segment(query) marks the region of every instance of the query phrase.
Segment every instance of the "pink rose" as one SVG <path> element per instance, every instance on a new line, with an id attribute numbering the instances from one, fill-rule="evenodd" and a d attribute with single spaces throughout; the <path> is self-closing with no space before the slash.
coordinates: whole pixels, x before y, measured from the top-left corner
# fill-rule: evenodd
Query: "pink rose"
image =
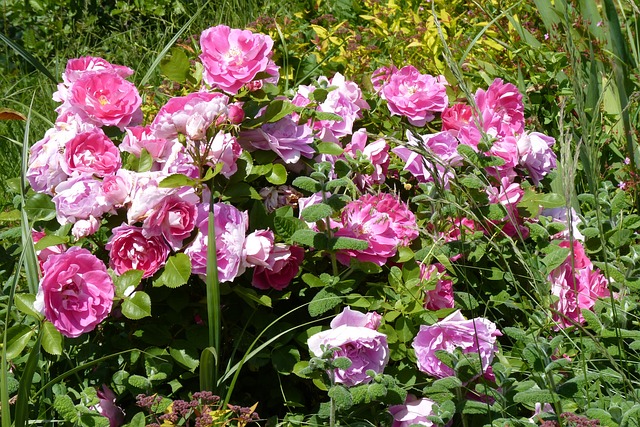
<path id="1" fill-rule="evenodd" d="M 274 236 L 272 231 L 268 230 L 257 230 L 247 236 L 244 245 L 244 255 L 245 263 L 250 267 L 272 267 L 269 263 L 270 255 L 274 248 Z"/>
<path id="2" fill-rule="evenodd" d="M 140 114 L 141 99 L 136 88 L 132 83 L 124 80 L 119 74 L 108 72 L 86 74 L 76 81 L 71 88 L 69 103 L 73 110 L 85 115 L 87 120 L 99 126 L 115 126 L 124 129 Z"/>
<path id="3" fill-rule="evenodd" d="M 258 129 L 244 131 L 240 134 L 241 142 L 249 151 L 258 150 L 272 151 L 278 155 L 285 163 L 295 163 L 299 161 L 301 157 L 312 158 L 315 150 L 311 145 L 314 139 L 311 128 L 305 124 L 300 125 L 289 115 L 278 121 L 273 123 L 265 123 Z"/>
<path id="4" fill-rule="evenodd" d="M 364 327 L 374 330 L 378 329 L 381 322 L 382 316 L 376 312 L 363 313 L 352 310 L 348 306 L 343 309 L 343 311 L 334 318 L 330 324 L 331 328 L 334 329 L 343 325 L 347 326 Z"/>
<path id="5" fill-rule="evenodd" d="M 284 290 L 298 273 L 301 264 L 304 259 L 304 249 L 296 246 L 287 246 L 283 244 L 275 244 L 271 252 L 267 261 L 268 267 L 263 267 L 259 266 L 255 268 L 252 280 L 252 285 L 259 289 L 267 290 L 272 288 L 278 290 Z"/>
<path id="6" fill-rule="evenodd" d="M 177 194 L 173 194 L 162 199 L 162 201 L 153 208 L 143 222 L 143 228 L 146 235 L 162 235 L 173 249 L 176 250 L 181 248 L 183 240 L 190 236 L 195 227 L 196 222 L 197 210 L 196 206 L 199 201 L 199 197 L 194 193 L 192 189 Z"/>
<path id="7" fill-rule="evenodd" d="M 147 151 L 152 158 L 156 161 L 164 160 L 163 157 L 167 156 L 172 144 L 165 139 L 157 137 L 153 132 L 149 126 L 145 127 L 139 126 L 132 126 L 125 129 L 126 133 L 121 144 L 118 147 L 120 151 L 127 152 L 139 158 L 143 149 Z"/>
<path id="8" fill-rule="evenodd" d="M 442 378 L 455 375 L 453 369 L 441 362 L 436 355 L 436 350 L 442 350 L 452 353 L 458 347 L 463 353 L 482 360 L 481 368 L 483 373 L 488 369 L 498 349 L 496 338 L 502 335 L 494 323 L 484 318 L 477 318 L 470 320 L 465 319 L 459 310 L 433 325 L 422 325 L 412 344 L 415 350 L 419 370 L 435 377 Z"/>
<path id="9" fill-rule="evenodd" d="M 80 174 L 84 173 L 101 177 L 114 174 L 121 166 L 121 160 L 119 150 L 100 128 L 94 128 L 89 131 L 78 134 L 66 144 L 64 155 L 65 163 L 63 163 L 63 170 L 69 175 Z"/>
<path id="10" fill-rule="evenodd" d="M 113 234 L 109 239 L 105 247 L 109 252 L 109 265 L 119 276 L 129 270 L 135 269 L 143 271 L 143 278 L 150 277 L 160 269 L 165 263 L 168 257 L 170 248 L 161 236 L 145 236 L 142 228 L 123 224 L 113 229 Z"/>
<path id="11" fill-rule="evenodd" d="M 338 348 L 333 353 L 332 358 L 348 357 L 352 365 L 345 369 L 335 369 L 334 374 L 335 382 L 349 387 L 370 382 L 372 378 L 365 372 L 372 369 L 376 374 L 382 373 L 389 359 L 389 351 L 386 335 L 367 327 L 342 324 L 334 328 L 320 332 L 310 337 L 307 343 L 311 353 L 316 357 L 322 357 L 324 351 L 333 348 Z"/>
<path id="12" fill-rule="evenodd" d="M 109 315 L 112 305 L 114 294 L 114 285 L 104 263 L 86 249 L 74 246 L 63 253 L 49 256 L 43 267 L 44 275 L 41 280 L 35 304 L 36 308 L 42 311 L 47 319 L 64 335 L 68 337 L 77 337 L 92 330 Z"/>
<path id="13" fill-rule="evenodd" d="M 68 84 L 72 84 L 87 73 L 107 71 L 111 71 L 119 75 L 124 78 L 131 76 L 134 72 L 131 68 L 110 63 L 103 58 L 87 56 L 84 57 L 69 59 L 66 65 L 65 71 L 62 73 L 63 81 Z"/>
<path id="14" fill-rule="evenodd" d="M 393 65 L 388 66 L 384 66 L 377 69 L 372 73 L 371 78 L 371 83 L 376 93 L 381 93 L 384 86 L 390 79 L 393 73 L 397 72 L 399 70 Z"/>
<path id="15" fill-rule="evenodd" d="M 519 157 L 519 164 L 525 167 L 529 172 L 531 178 L 535 184 L 539 183 L 547 173 L 556 168 L 556 155 L 551 148 L 555 143 L 555 139 L 549 136 L 536 132 L 529 133 L 525 132 L 517 138 L 517 149 Z"/>
<path id="16" fill-rule="evenodd" d="M 424 305 L 426 309 L 435 311 L 446 308 L 454 308 L 454 302 L 453 283 L 451 279 L 444 279 L 445 273 L 445 269 L 443 265 L 439 263 L 427 266 L 423 263 L 419 263 L 420 267 L 420 277 L 422 281 L 435 281 L 436 283 L 435 288 L 431 289 L 426 292 Z"/>
<path id="17" fill-rule="evenodd" d="M 43 264 L 45 263 L 49 256 L 56 254 L 60 254 L 67 250 L 66 245 L 62 244 L 52 245 L 40 250 L 36 251 L 36 255 L 38 259 L 40 270 L 43 271 Z M 43 231 L 32 230 L 32 238 L 34 244 L 41 240 L 47 234 Z"/>
<path id="18" fill-rule="evenodd" d="M 125 204 L 132 187 L 132 179 L 131 174 L 134 173 L 124 169 L 120 169 L 113 175 L 109 175 L 104 178 L 102 182 L 102 189 L 107 203 L 112 205 L 115 207 L 119 207 Z"/>
<path id="19" fill-rule="evenodd" d="M 204 67 L 203 77 L 205 82 L 210 85 L 221 89 L 230 94 L 236 94 L 243 85 L 252 81 L 261 72 L 268 72 L 272 75 L 277 74 L 277 69 L 271 60 L 273 41 L 269 36 L 261 34 L 255 34 L 247 30 L 232 29 L 223 25 L 219 25 L 201 32 L 200 43 L 202 51 L 200 58 Z"/>
<path id="20" fill-rule="evenodd" d="M 101 221 L 91 215 L 88 219 L 83 219 L 79 220 L 74 223 L 72 228 L 71 233 L 76 240 L 96 233 L 99 229 L 101 225 Z"/>
<path id="21" fill-rule="evenodd" d="M 473 110 L 470 105 L 458 103 L 446 108 L 441 115 L 442 123 L 442 131 L 453 131 L 455 137 L 460 129 L 470 124 L 473 125 Z"/>
<path id="22" fill-rule="evenodd" d="M 102 186 L 102 182 L 95 179 L 91 176 L 85 175 L 79 175 L 61 183 L 56 188 L 56 194 L 52 200 L 56 208 L 56 214 L 58 222 L 62 225 L 70 223 L 74 223 L 78 220 L 87 219 L 92 216 L 98 219 L 113 207 L 106 199 Z"/>
<path id="23" fill-rule="evenodd" d="M 426 398 L 418 399 L 413 395 L 408 395 L 404 404 L 402 405 L 394 405 L 389 408 L 389 411 L 394 419 L 392 427 L 409 427 L 412 425 L 417 425 L 431 426 L 435 425 L 426 417 L 433 415 L 433 407 L 435 402 Z"/>
<path id="24" fill-rule="evenodd" d="M 102 388 L 97 390 L 97 396 L 99 399 L 99 404 L 95 407 L 101 415 L 109 419 L 109 427 L 120 427 L 124 422 L 125 413 L 121 408 L 116 405 L 116 395 L 104 384 Z"/>
<path id="25" fill-rule="evenodd" d="M 510 83 L 504 83 L 502 79 L 496 79 L 487 90 L 477 89 L 475 96 L 475 102 L 482 116 L 481 122 L 485 132 L 496 134 L 502 136 L 512 136 L 517 134 L 521 134 L 524 130 L 524 106 L 522 100 L 522 96 L 516 86 Z"/>
<path id="26" fill-rule="evenodd" d="M 232 134 L 221 131 L 210 141 L 208 153 L 203 153 L 208 160 L 207 164 L 215 168 L 220 163 L 223 165 L 220 173 L 227 178 L 231 177 L 237 170 L 237 161 L 242 153 L 242 148 L 235 138 Z"/>
<path id="27" fill-rule="evenodd" d="M 436 117 L 434 113 L 444 111 L 448 104 L 445 86 L 446 82 L 442 76 L 436 78 L 430 75 L 421 75 L 415 67 L 409 65 L 392 74 L 388 82 L 383 87 L 382 92 L 392 115 L 406 116 L 412 125 L 421 127 Z"/>
<path id="28" fill-rule="evenodd" d="M 345 146 L 343 157 L 347 155 L 357 161 L 367 160 L 370 164 L 365 167 L 365 171 L 357 170 L 354 179 L 359 188 L 363 189 L 375 184 L 380 184 L 385 181 L 390 160 L 389 153 L 389 146 L 383 137 L 367 145 L 367 134 L 366 129 L 360 129 L 353 133 L 350 143 Z"/>

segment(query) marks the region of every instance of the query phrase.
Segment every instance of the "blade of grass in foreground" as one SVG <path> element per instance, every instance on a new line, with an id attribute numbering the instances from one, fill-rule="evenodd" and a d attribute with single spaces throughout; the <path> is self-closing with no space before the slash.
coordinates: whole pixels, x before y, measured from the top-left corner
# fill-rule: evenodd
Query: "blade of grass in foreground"
<path id="1" fill-rule="evenodd" d="M 57 80 L 44 66 L 40 61 L 20 46 L 15 43 L 7 37 L 2 33 L 0 33 L 0 39 L 11 48 L 18 54 L 24 58 L 27 62 L 33 66 L 55 84 L 58 84 Z"/>

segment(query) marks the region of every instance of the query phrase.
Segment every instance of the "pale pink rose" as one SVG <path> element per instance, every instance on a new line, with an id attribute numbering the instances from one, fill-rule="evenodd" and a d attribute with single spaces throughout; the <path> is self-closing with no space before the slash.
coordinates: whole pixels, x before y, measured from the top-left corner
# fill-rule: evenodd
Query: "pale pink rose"
<path id="1" fill-rule="evenodd" d="M 274 233 L 270 230 L 257 230 L 247 236 L 244 245 L 244 260 L 248 267 L 260 267 L 273 268 L 269 263 L 270 256 L 274 248 Z"/>
<path id="2" fill-rule="evenodd" d="M 208 153 L 203 153 L 208 161 L 207 164 L 215 168 L 217 164 L 222 164 L 223 166 L 220 172 L 222 175 L 228 178 L 232 176 L 237 170 L 237 161 L 242 153 L 242 148 L 234 136 L 227 132 L 220 131 L 216 135 L 210 142 Z"/>
<path id="3" fill-rule="evenodd" d="M 482 89 L 477 90 L 475 96 L 475 102 L 478 109 L 481 113 L 481 122 L 483 129 L 487 132 L 493 129 L 497 135 L 504 136 L 512 136 L 517 134 L 521 134 L 524 130 L 524 106 L 522 100 L 522 96 L 516 86 L 510 83 L 504 83 L 502 79 L 496 79 L 486 91 Z"/>
<path id="4" fill-rule="evenodd" d="M 116 126 L 122 129 L 141 118 L 140 107 L 142 102 L 135 85 L 115 73 L 109 72 L 93 73 L 84 75 L 73 84 L 71 90 L 69 101 L 70 109 L 83 115 L 86 120 L 98 126 Z M 62 110 L 66 109 L 62 105 Z"/>
<path id="5" fill-rule="evenodd" d="M 289 115 L 278 121 L 273 123 L 265 123 L 258 129 L 243 131 L 240 135 L 240 140 L 248 151 L 260 150 L 272 151 L 278 155 L 285 163 L 297 163 L 301 157 L 312 158 L 315 151 L 311 144 L 314 140 L 311 129 L 307 124 L 298 125 L 296 121 Z"/>
<path id="6" fill-rule="evenodd" d="M 181 134 L 193 140 L 204 139 L 210 126 L 214 126 L 218 120 L 226 120 L 228 113 L 228 96 L 220 93 L 194 92 L 186 96 L 170 98 L 168 102 L 161 108 L 150 126 L 152 134 L 157 138 L 173 140 Z"/>
<path id="7" fill-rule="evenodd" d="M 40 250 L 37 250 L 36 253 L 41 271 L 43 271 L 43 265 L 50 255 L 63 253 L 67 249 L 66 245 L 62 244 L 52 245 Z M 41 240 L 47 234 L 43 231 L 32 230 L 32 239 L 34 244 Z"/>
<path id="8" fill-rule="evenodd" d="M 67 142 L 65 147 L 63 169 L 68 175 L 88 174 L 103 177 L 114 174 L 121 166 L 120 152 L 115 145 L 100 128 L 93 128 L 91 130 L 77 134 L 74 138 Z"/>
<path id="9" fill-rule="evenodd" d="M 123 206 L 127 201 L 128 195 L 130 194 L 132 187 L 132 176 L 133 172 L 124 169 L 120 169 L 113 175 L 109 175 L 104 178 L 102 182 L 102 187 L 107 203 L 114 206 L 116 208 Z"/>
<path id="10" fill-rule="evenodd" d="M 466 104 L 458 103 L 444 109 L 441 116 L 442 122 L 442 131 L 451 131 L 454 135 L 458 135 L 458 131 L 469 124 L 474 125 L 473 120 L 473 111 L 472 107 Z"/>
<path id="11" fill-rule="evenodd" d="M 190 236 L 195 227 L 197 211 L 197 205 L 200 200 L 191 187 L 176 194 L 169 195 L 151 209 L 148 214 L 143 223 L 144 233 L 149 236 L 162 235 L 174 250 L 180 249 L 184 240 Z"/>
<path id="12" fill-rule="evenodd" d="M 376 93 L 382 94 L 382 90 L 384 86 L 390 79 L 392 74 L 398 71 L 397 67 L 392 65 L 388 66 L 384 66 L 377 69 L 372 73 L 371 78 L 371 83 Z"/>
<path id="13" fill-rule="evenodd" d="M 143 221 L 160 200 L 178 191 L 178 189 L 172 188 L 163 188 L 159 187 L 160 182 L 169 175 L 163 172 L 145 172 L 143 173 L 134 173 L 130 174 L 130 192 L 127 201 L 127 219 L 129 224 L 133 224 L 139 221 Z"/>
<path id="14" fill-rule="evenodd" d="M 99 229 L 101 224 L 100 220 L 92 216 L 87 219 L 83 219 L 79 220 L 74 223 L 72 228 L 71 233 L 76 240 L 96 233 Z"/>
<path id="15" fill-rule="evenodd" d="M 444 378 L 455 374 L 453 370 L 438 359 L 436 355 L 436 350 L 442 350 L 452 353 L 457 348 L 470 357 L 480 358 L 482 372 L 486 372 L 498 350 L 496 338 L 502 335 L 494 323 L 484 318 L 477 318 L 470 320 L 465 319 L 459 310 L 433 325 L 421 325 L 412 345 L 415 350 L 419 370 L 437 378 Z"/>
<path id="16" fill-rule="evenodd" d="M 436 78 L 430 75 L 422 75 L 414 66 L 408 65 L 392 74 L 390 79 L 383 87 L 382 92 L 392 115 L 406 116 L 412 125 L 421 127 L 435 118 L 435 113 L 444 111 L 448 104 L 445 86 L 446 82 L 442 76 Z"/>
<path id="17" fill-rule="evenodd" d="M 125 224 L 123 224 L 113 229 L 113 233 L 104 248 L 109 251 L 109 265 L 119 276 L 127 271 L 135 269 L 143 271 L 143 279 L 151 276 L 164 266 L 169 254 L 170 248 L 161 236 L 146 236 L 142 228 Z"/>
<path id="18" fill-rule="evenodd" d="M 49 321 L 64 335 L 68 337 L 77 337 L 92 330 L 109 315 L 112 306 L 115 288 L 111 278 L 104 263 L 86 249 L 75 246 L 70 248 L 64 253 L 51 255 L 43 265 L 44 275 L 41 280 L 34 307 L 44 313 L 45 318 Z"/>
<path id="19" fill-rule="evenodd" d="M 223 282 L 232 281 L 243 272 L 246 267 L 243 259 L 244 253 L 245 236 L 248 225 L 248 217 L 247 213 L 225 203 L 214 203 L 214 217 L 218 274 L 218 281 Z M 202 275 L 206 274 L 208 241 L 207 235 L 208 231 L 208 216 L 203 216 L 203 220 L 197 224 L 199 232 L 195 240 L 183 252 L 190 257 L 193 273 Z M 204 212 L 209 206 L 202 206 Z"/>
<path id="20" fill-rule="evenodd" d="M 287 246 L 276 242 L 267 261 L 268 267 L 262 267 L 259 266 L 255 268 L 252 280 L 252 284 L 255 288 L 266 290 L 270 289 L 283 290 L 288 286 L 298 273 L 302 262 L 304 259 L 304 249 L 296 246 Z"/>
<path id="21" fill-rule="evenodd" d="M 344 357 L 350 358 L 351 366 L 345 369 L 335 369 L 333 373 L 335 382 L 348 387 L 368 383 L 373 379 L 365 371 L 372 370 L 377 374 L 382 373 L 389 359 L 389 351 L 386 335 L 367 327 L 357 326 L 339 325 L 341 326 L 320 332 L 310 337 L 307 342 L 310 352 L 316 357 L 321 357 L 326 350 L 336 348 L 331 358 Z"/>
<path id="22" fill-rule="evenodd" d="M 361 327 L 365 327 L 376 331 L 379 327 L 381 322 L 382 316 L 376 312 L 361 313 L 357 311 L 351 310 L 348 305 L 346 308 L 331 321 L 330 325 L 332 329 L 336 328 L 343 325 L 348 326 Z"/>
<path id="23" fill-rule="evenodd" d="M 427 417 L 433 415 L 433 407 L 435 402 L 426 398 L 418 399 L 413 395 L 409 394 L 406 399 L 404 405 L 394 405 L 389 408 L 389 411 L 393 418 L 393 422 L 392 427 L 408 427 L 415 425 L 433 426 L 434 424 Z"/>
<path id="24" fill-rule="evenodd" d="M 343 157 L 347 155 L 356 160 L 367 160 L 370 164 L 363 171 L 357 170 L 356 175 L 353 179 L 359 188 L 363 189 L 375 184 L 380 184 L 385 181 L 390 160 L 389 151 L 389 146 L 385 139 L 381 138 L 367 145 L 367 134 L 366 129 L 360 129 L 352 135 L 351 142 L 345 146 Z"/>
<path id="25" fill-rule="evenodd" d="M 56 194 L 52 200 L 56 208 L 56 215 L 58 222 L 62 225 L 70 223 L 74 223 L 78 220 L 87 219 L 92 216 L 99 219 L 105 213 L 111 210 L 112 206 L 106 199 L 102 186 L 102 182 L 95 179 L 91 176 L 85 175 L 79 175 L 61 183 L 56 188 Z"/>
<path id="26" fill-rule="evenodd" d="M 191 155 L 189 154 L 186 146 L 176 140 L 171 144 L 170 144 L 166 155 L 159 159 L 158 163 L 163 162 L 158 170 L 167 176 L 173 174 L 182 174 L 195 179 L 201 178 L 199 169 Z M 237 152 L 235 150 L 235 145 L 230 145 L 232 154 Z M 156 170 L 155 165 L 151 170 Z"/>
<path id="27" fill-rule="evenodd" d="M 117 147 L 121 151 L 130 153 L 139 158 L 144 148 L 155 161 L 162 161 L 163 157 L 167 156 L 172 144 L 165 139 L 157 137 L 153 132 L 149 126 L 135 126 L 125 128 L 126 133 L 121 144 Z"/>
<path id="28" fill-rule="evenodd" d="M 102 388 L 97 390 L 97 396 L 99 399 L 99 403 L 95 409 L 103 416 L 109 419 L 109 427 L 119 427 L 123 425 L 125 413 L 121 408 L 116 405 L 116 395 L 107 386 L 103 384 Z"/>
<path id="29" fill-rule="evenodd" d="M 422 281 L 435 280 L 436 284 L 435 288 L 426 292 L 424 305 L 426 309 L 435 311 L 446 308 L 454 308 L 454 301 L 453 284 L 452 280 L 443 278 L 445 275 L 445 269 L 442 264 L 438 263 L 427 266 L 423 263 L 419 263 L 420 269 L 420 277 Z"/>
<path id="30" fill-rule="evenodd" d="M 537 184 L 552 170 L 556 168 L 556 155 L 551 148 L 555 143 L 555 139 L 549 136 L 536 132 L 525 132 L 517 138 L 517 147 L 519 158 L 519 164 L 525 167 L 534 183 Z"/>
<path id="31" fill-rule="evenodd" d="M 221 89 L 230 94 L 236 94 L 242 86 L 254 80 L 259 73 L 266 72 L 273 75 L 277 69 L 271 60 L 273 41 L 269 36 L 261 34 L 255 34 L 247 30 L 232 29 L 223 25 L 219 25 L 201 32 L 200 43 L 202 51 L 200 58 L 204 67 L 203 79 L 207 84 Z"/>
<path id="32" fill-rule="evenodd" d="M 581 243 L 575 239 L 573 243 L 573 257 L 571 252 L 564 262 L 550 273 L 548 279 L 551 283 L 551 294 L 559 298 L 551 307 L 554 311 L 552 318 L 556 323 L 555 329 L 557 330 L 585 322 L 582 309 L 592 310 L 597 299 L 610 296 L 608 282 L 598 269 L 594 269 L 593 265 L 586 255 Z M 564 241 L 559 245 L 566 248 L 570 246 L 570 242 Z"/>

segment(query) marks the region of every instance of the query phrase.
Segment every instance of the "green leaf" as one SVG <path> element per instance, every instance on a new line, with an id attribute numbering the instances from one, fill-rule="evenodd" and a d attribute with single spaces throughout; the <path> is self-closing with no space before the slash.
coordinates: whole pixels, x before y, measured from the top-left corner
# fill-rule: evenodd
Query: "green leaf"
<path id="1" fill-rule="evenodd" d="M 145 415 L 143 412 L 139 412 L 135 414 L 131 420 L 131 422 L 122 427 L 145 427 L 146 425 Z"/>
<path id="2" fill-rule="evenodd" d="M 191 274 L 191 262 L 187 254 L 181 253 L 177 253 L 176 255 L 170 256 L 167 260 L 162 273 L 153 283 L 153 287 L 165 286 L 172 288 L 177 288 L 187 283 Z"/>
<path id="3" fill-rule="evenodd" d="M 553 250 L 544 257 L 541 261 L 546 266 L 546 270 L 545 274 L 549 274 L 553 270 L 562 264 L 567 258 L 571 252 L 569 248 L 563 248 L 556 245 Z"/>
<path id="4" fill-rule="evenodd" d="M 296 365 L 300 360 L 300 351 L 296 348 L 292 346 L 283 346 L 275 349 L 271 354 L 271 360 L 273 365 L 277 372 L 284 375 L 288 375 L 294 371 Z"/>
<path id="5" fill-rule="evenodd" d="M 271 102 L 267 107 L 262 118 L 263 118 L 264 122 L 275 122 L 283 118 L 294 111 L 295 107 L 290 101 L 286 100 L 279 99 Z"/>
<path id="6" fill-rule="evenodd" d="M 15 304 L 18 309 L 23 313 L 27 315 L 31 316 L 39 320 L 43 319 L 43 315 L 34 308 L 34 304 L 36 296 L 32 294 L 15 294 Z"/>
<path id="7" fill-rule="evenodd" d="M 267 181 L 275 185 L 281 185 L 286 183 L 287 179 L 287 171 L 284 165 L 277 163 L 272 166 L 270 174 L 266 176 Z"/>
<path id="8" fill-rule="evenodd" d="M 149 152 L 145 149 L 143 148 L 141 151 L 140 157 L 138 163 L 138 172 L 146 172 L 150 171 L 152 166 L 153 166 L 153 159 Z"/>
<path id="9" fill-rule="evenodd" d="M 621 230 L 617 230 L 611 234 L 608 239 L 609 242 L 614 249 L 617 249 L 628 244 L 633 233 L 630 229 L 622 229 Z"/>
<path id="10" fill-rule="evenodd" d="M 313 113 L 313 117 L 317 120 L 328 121 L 328 120 L 333 121 L 343 121 L 343 118 L 337 114 L 333 113 L 325 112 L 320 112 L 316 111 Z"/>
<path id="11" fill-rule="evenodd" d="M 520 403 L 525 403 L 529 404 L 533 406 L 537 403 L 549 403 L 554 402 L 553 393 L 549 390 L 542 390 L 538 389 L 536 390 L 528 390 L 516 393 L 513 398 L 514 401 Z"/>
<path id="12" fill-rule="evenodd" d="M 281 237 L 286 240 L 292 237 L 294 233 L 298 230 L 304 229 L 308 229 L 307 224 L 303 221 L 297 218 L 291 217 L 276 216 L 274 219 L 274 229 L 277 235 Z"/>
<path id="13" fill-rule="evenodd" d="M 69 238 L 53 235 L 46 235 L 40 239 L 37 243 L 35 243 L 34 247 L 36 251 L 42 250 L 48 247 L 53 246 L 60 244 L 64 244 L 68 243 Z"/>
<path id="14" fill-rule="evenodd" d="M 335 385 L 330 387 L 328 393 L 329 397 L 333 400 L 338 410 L 345 410 L 350 408 L 353 404 L 353 400 L 350 393 L 344 386 L 340 385 Z"/>
<path id="15" fill-rule="evenodd" d="M 54 355 L 62 355 L 63 338 L 60 332 L 56 329 L 54 325 L 48 321 L 45 321 L 42 325 L 42 348 L 48 353 Z"/>
<path id="16" fill-rule="evenodd" d="M 312 230 L 308 229 L 299 229 L 291 236 L 291 240 L 295 243 L 303 244 L 303 245 L 314 248 L 318 250 L 323 250 L 327 249 L 327 238 L 325 234 L 316 232 Z"/>
<path id="17" fill-rule="evenodd" d="M 312 288 L 317 287 L 324 287 L 327 285 L 326 284 L 323 280 L 316 276 L 310 273 L 304 273 L 301 277 L 303 278 L 302 279 L 308 286 Z"/>
<path id="18" fill-rule="evenodd" d="M 366 250 L 369 246 L 368 242 L 364 240 L 346 237 L 333 237 L 329 239 L 328 250 Z"/>
<path id="19" fill-rule="evenodd" d="M 271 298 L 267 295 L 258 295 L 255 289 L 238 286 L 232 287 L 233 292 L 239 296 L 253 307 L 255 302 L 256 303 L 263 306 L 270 307 L 272 306 Z"/>
<path id="20" fill-rule="evenodd" d="M 398 249 L 398 262 L 400 263 L 404 263 L 414 258 L 414 252 L 408 247 L 404 246 L 400 246 Z"/>
<path id="21" fill-rule="evenodd" d="M 321 142 L 317 144 L 317 152 L 320 154 L 324 154 L 338 156 L 342 154 L 344 150 L 341 146 L 335 143 L 331 142 Z"/>
<path id="22" fill-rule="evenodd" d="M 196 182 L 195 180 L 185 175 L 181 174 L 173 174 L 165 178 L 157 185 L 161 188 L 177 188 L 185 186 L 189 186 L 191 187 L 195 186 Z"/>
<path id="23" fill-rule="evenodd" d="M 316 317 L 330 310 L 340 304 L 342 300 L 340 296 L 336 292 L 331 289 L 324 288 L 320 290 L 309 304 L 308 307 L 309 314 L 313 317 Z"/>
<path id="24" fill-rule="evenodd" d="M 56 395 L 54 401 L 54 407 L 58 414 L 66 421 L 70 423 L 74 423 L 77 420 L 78 412 L 71 397 L 67 395 Z"/>
<path id="25" fill-rule="evenodd" d="M 481 189 L 485 188 L 486 184 L 476 175 L 467 175 L 460 180 L 460 183 L 464 186 L 468 188 L 475 189 Z"/>
<path id="26" fill-rule="evenodd" d="M 322 203 L 312 205 L 308 206 L 301 211 L 301 216 L 305 221 L 310 222 L 315 222 L 331 216 L 333 213 L 333 209 L 329 205 Z"/>
<path id="27" fill-rule="evenodd" d="M 8 360 L 10 360 L 18 357 L 29 342 L 34 332 L 31 328 L 25 325 L 17 325 L 9 328 L 6 333 L 7 334 L 6 338 L 7 344 L 5 356 Z"/>
<path id="28" fill-rule="evenodd" d="M 151 315 L 151 301 L 149 295 L 142 291 L 136 291 L 131 297 L 124 300 L 122 304 L 122 314 L 126 317 L 132 320 L 137 320 Z"/>
<path id="29" fill-rule="evenodd" d="M 146 378 L 140 375 L 132 375 L 127 378 L 127 381 L 129 385 L 139 389 L 146 390 L 150 389 L 152 386 L 151 382 Z"/>
<path id="30" fill-rule="evenodd" d="M 197 351 L 193 348 L 189 348 L 187 342 L 180 340 L 176 340 L 172 345 L 169 351 L 170 354 L 176 362 L 190 370 L 193 373 L 200 363 L 198 358 Z"/>
<path id="31" fill-rule="evenodd" d="M 296 187 L 309 192 L 314 193 L 318 192 L 322 190 L 322 186 L 319 181 L 309 177 L 304 176 L 300 176 L 293 180 L 292 185 Z"/>
<path id="32" fill-rule="evenodd" d="M 134 290 L 140 283 L 143 277 L 144 271 L 135 269 L 124 272 L 122 275 L 114 277 L 115 292 L 117 297 L 124 297 L 128 289 Z"/>
<path id="33" fill-rule="evenodd" d="M 24 210 L 31 221 L 48 221 L 54 219 L 56 215 L 55 205 L 52 201 L 50 196 L 42 193 L 36 193 L 28 198 L 25 203 Z"/>
<path id="34" fill-rule="evenodd" d="M 200 371 L 199 369 L 200 387 L 201 390 L 213 390 L 216 385 L 215 382 L 215 373 L 217 361 L 217 354 L 214 347 L 207 347 L 202 352 L 200 358 Z"/>
<path id="35" fill-rule="evenodd" d="M 173 47 L 168 55 L 166 55 L 160 63 L 160 69 L 161 73 L 171 80 L 180 83 L 186 82 L 190 72 L 190 61 L 182 48 Z"/>

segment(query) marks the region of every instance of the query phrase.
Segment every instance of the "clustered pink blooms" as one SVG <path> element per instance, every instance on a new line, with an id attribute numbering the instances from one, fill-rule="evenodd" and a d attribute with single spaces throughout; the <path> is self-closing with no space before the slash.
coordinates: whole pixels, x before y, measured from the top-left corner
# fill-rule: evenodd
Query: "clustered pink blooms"
<path id="1" fill-rule="evenodd" d="M 335 236 L 341 236 L 365 240 L 368 244 L 368 248 L 363 250 L 339 250 L 335 257 L 342 263 L 348 266 L 352 257 L 362 262 L 370 262 L 380 265 L 385 264 L 388 259 L 395 255 L 399 246 L 406 246 L 418 236 L 418 231 L 415 216 L 404 202 L 388 193 L 381 193 L 377 195 L 365 195 L 358 199 L 351 202 L 343 209 L 341 217 L 341 227 L 336 231 Z"/>
<path id="2" fill-rule="evenodd" d="M 452 353 L 457 348 L 470 357 L 480 358 L 482 372 L 486 372 L 490 366 L 498 349 L 496 342 L 497 337 L 502 335 L 494 323 L 485 318 L 475 318 L 471 320 L 465 319 L 459 309 L 434 325 L 421 325 L 412 345 L 415 350 L 419 370 L 437 378 L 442 378 L 455 375 L 454 370 L 442 362 L 436 355 L 436 350 L 442 350 Z"/>
<path id="3" fill-rule="evenodd" d="M 386 335 L 377 331 L 380 324 L 381 316 L 374 312 L 365 314 L 353 311 L 346 306 L 342 313 L 335 317 L 331 323 L 331 329 L 317 333 L 308 339 L 308 345 L 311 353 L 317 357 L 321 357 L 326 350 L 335 348 L 332 358 L 348 357 L 352 365 L 345 369 L 335 369 L 333 373 L 335 382 L 349 387 L 370 382 L 372 378 L 365 372 L 372 369 L 376 374 L 382 373 L 389 359 L 389 351 Z"/>
<path id="4" fill-rule="evenodd" d="M 259 129 L 243 131 L 240 136 L 240 142 L 248 151 L 262 150 L 275 152 L 286 164 L 294 164 L 298 162 L 301 157 L 312 158 L 315 153 L 315 149 L 311 145 L 313 142 L 313 136 L 311 127 L 306 124 L 298 124 L 290 114 L 276 122 L 263 124 Z"/>
<path id="5" fill-rule="evenodd" d="M 574 239 L 572 251 L 563 263 L 549 274 L 548 279 L 551 283 L 551 294 L 559 299 L 551 307 L 555 312 L 552 317 L 556 324 L 557 330 L 585 322 L 582 309 L 592 310 L 597 299 L 610 296 L 608 281 L 599 269 L 595 268 L 585 253 L 582 244 Z M 562 240 L 558 246 L 565 248 L 571 248 L 571 242 Z"/>
<path id="6" fill-rule="evenodd" d="M 454 308 L 453 280 L 444 277 L 446 269 L 442 264 L 438 263 L 426 266 L 424 263 L 419 263 L 420 271 L 420 277 L 422 281 L 435 281 L 435 288 L 427 290 L 425 297 L 424 305 L 426 309 L 434 311 L 447 308 Z"/>
<path id="7" fill-rule="evenodd" d="M 68 337 L 77 337 L 92 330 L 110 314 L 115 290 L 113 282 L 104 263 L 86 249 L 74 246 L 62 253 L 49 255 L 43 266 L 44 275 L 40 283 L 39 289 L 34 306 L 38 310 L 44 313 L 45 318 L 49 321 L 64 335 Z"/>

